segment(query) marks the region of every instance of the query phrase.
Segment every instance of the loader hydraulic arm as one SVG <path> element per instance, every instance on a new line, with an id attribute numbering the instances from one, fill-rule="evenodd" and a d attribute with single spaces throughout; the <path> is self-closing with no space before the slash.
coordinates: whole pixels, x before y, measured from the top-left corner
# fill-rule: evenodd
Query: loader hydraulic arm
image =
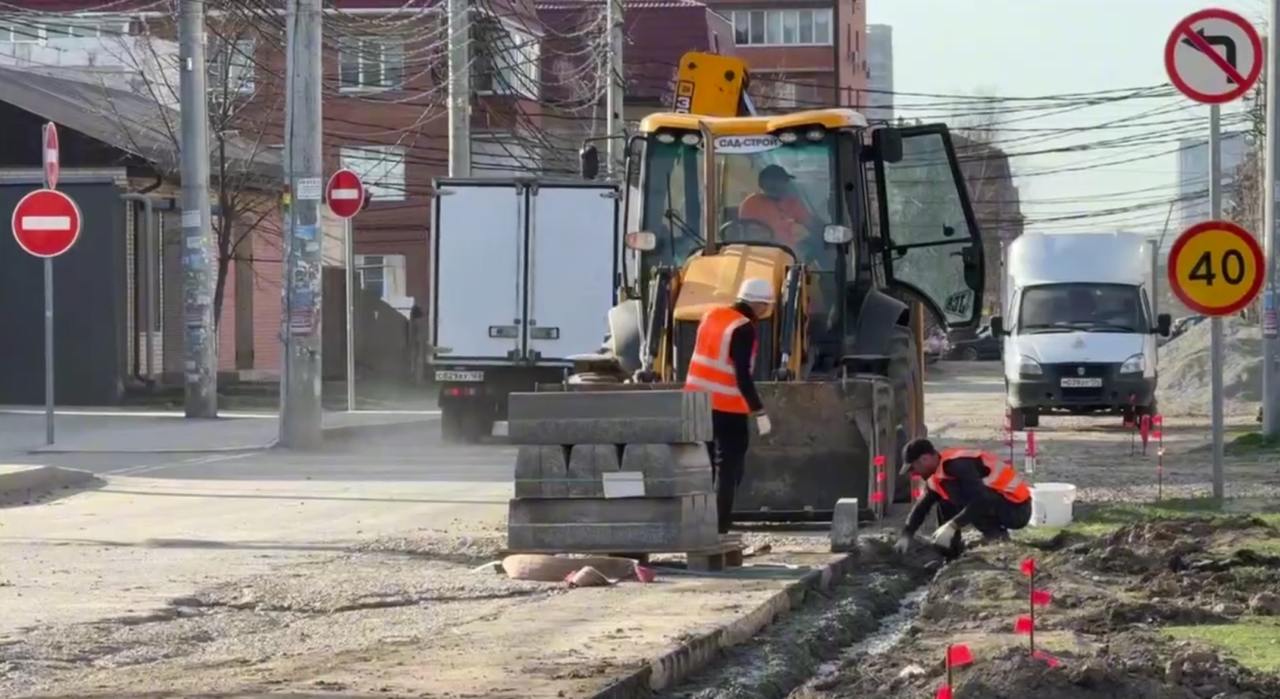
<path id="1" fill-rule="evenodd" d="M 757 112 L 748 95 L 749 75 L 746 63 L 738 58 L 703 52 L 688 52 L 681 56 L 672 111 L 676 113 L 693 114 L 717 117 L 756 116 Z"/>

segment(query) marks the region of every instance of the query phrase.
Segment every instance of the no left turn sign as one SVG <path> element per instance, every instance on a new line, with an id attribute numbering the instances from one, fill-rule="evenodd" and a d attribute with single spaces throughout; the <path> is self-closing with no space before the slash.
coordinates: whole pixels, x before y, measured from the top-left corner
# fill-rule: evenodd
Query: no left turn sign
<path id="1" fill-rule="evenodd" d="M 1245 19 L 1236 13 L 1219 9 L 1207 9 L 1192 14 L 1177 24 L 1166 43 L 1164 59 L 1167 72 L 1174 85 L 1188 97 L 1202 103 L 1219 104 L 1235 100 L 1247 93 L 1255 84 L 1261 72 L 1264 55 L 1261 39 L 1255 28 Z"/>

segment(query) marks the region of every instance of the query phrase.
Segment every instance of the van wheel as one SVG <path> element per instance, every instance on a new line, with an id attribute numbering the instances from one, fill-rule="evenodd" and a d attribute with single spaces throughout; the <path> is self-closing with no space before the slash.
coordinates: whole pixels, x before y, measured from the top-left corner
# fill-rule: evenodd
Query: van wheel
<path id="1" fill-rule="evenodd" d="M 1026 413 L 1020 409 L 1009 408 L 1009 417 L 1010 429 L 1013 431 L 1020 431 L 1024 430 L 1026 426 L 1025 419 Z"/>
<path id="2" fill-rule="evenodd" d="M 1023 410 L 1023 421 L 1025 426 L 1029 428 L 1034 428 L 1039 426 L 1040 416 L 1037 409 L 1033 408 L 1029 408 Z"/>

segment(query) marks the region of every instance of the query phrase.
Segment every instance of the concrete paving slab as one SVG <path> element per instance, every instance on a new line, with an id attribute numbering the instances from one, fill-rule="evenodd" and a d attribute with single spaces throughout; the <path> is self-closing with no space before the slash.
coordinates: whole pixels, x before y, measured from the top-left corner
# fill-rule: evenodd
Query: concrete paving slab
<path id="1" fill-rule="evenodd" d="M 709 396 L 703 392 L 669 391 L 610 391 L 517 393 L 510 396 L 508 406 L 508 433 L 512 442 L 522 444 L 576 444 L 677 443 L 705 442 L 712 440 Z"/>

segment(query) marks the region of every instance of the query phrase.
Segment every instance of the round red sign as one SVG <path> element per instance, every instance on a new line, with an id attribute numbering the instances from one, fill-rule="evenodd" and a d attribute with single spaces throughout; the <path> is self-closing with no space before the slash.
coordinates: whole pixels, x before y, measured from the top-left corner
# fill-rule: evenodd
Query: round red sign
<path id="1" fill-rule="evenodd" d="M 64 193 L 55 190 L 41 189 L 29 193 L 19 201 L 13 212 L 11 222 L 13 234 L 18 244 L 29 254 L 39 257 L 55 257 L 62 254 L 72 247 L 80 233 L 82 221 L 80 210 L 74 201 Z"/>
<path id="2" fill-rule="evenodd" d="M 333 214 L 344 219 L 352 218 L 361 210 L 365 197 L 365 191 L 358 175 L 350 169 L 342 169 L 335 172 L 329 180 L 326 190 L 326 199 Z"/>

